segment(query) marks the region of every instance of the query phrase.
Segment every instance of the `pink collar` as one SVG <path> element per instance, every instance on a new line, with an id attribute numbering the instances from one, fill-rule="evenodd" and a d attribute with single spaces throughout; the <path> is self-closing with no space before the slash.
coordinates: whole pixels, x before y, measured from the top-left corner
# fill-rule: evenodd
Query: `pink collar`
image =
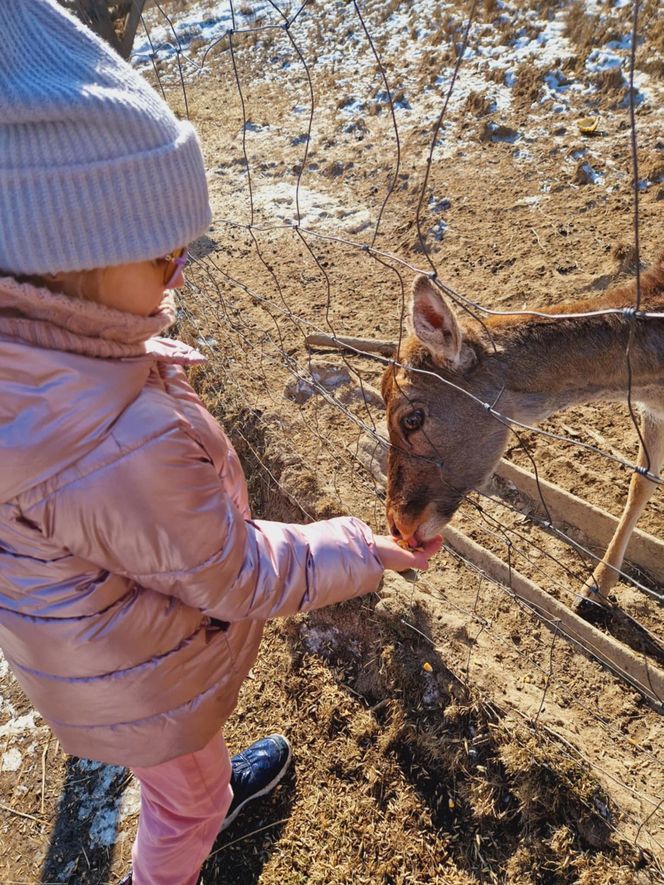
<path id="1" fill-rule="evenodd" d="M 175 306 L 171 295 L 165 298 L 157 312 L 145 318 L 106 307 L 83 299 L 77 299 L 26 283 L 20 283 L 12 277 L 0 277 L 0 335 L 49 349 L 56 349 L 101 358 L 122 358 L 148 356 L 155 359 L 183 364 L 204 362 L 205 358 L 199 352 L 180 341 L 156 337 L 173 323 L 175 316 Z"/>

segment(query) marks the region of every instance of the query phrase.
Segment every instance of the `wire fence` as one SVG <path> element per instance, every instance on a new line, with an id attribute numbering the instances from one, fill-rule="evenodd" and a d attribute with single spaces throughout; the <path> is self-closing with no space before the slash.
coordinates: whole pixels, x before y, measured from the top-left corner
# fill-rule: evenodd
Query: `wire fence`
<path id="1" fill-rule="evenodd" d="M 661 618 L 662 590 L 645 572 L 621 566 L 620 581 L 638 601 L 606 628 L 630 646 L 642 666 L 640 677 L 615 670 L 638 694 L 625 690 L 625 704 L 637 711 L 623 719 L 603 706 L 608 684 L 600 669 L 612 666 L 589 639 L 582 645 L 589 662 L 586 694 L 571 676 L 581 657 L 570 663 L 563 625 L 517 592 L 511 576 L 521 572 L 552 596 L 570 607 L 604 553 L 572 527 L 551 516 L 541 481 L 542 440 L 562 445 L 619 479 L 615 467 L 662 484 L 659 468 L 646 451 L 645 465 L 608 446 L 589 441 L 592 427 L 573 432 L 520 421 L 442 373 L 402 363 L 400 356 L 412 274 L 423 274 L 472 321 L 479 324 L 486 346 L 498 351 L 503 343 L 491 318 L 516 318 L 574 323 L 607 319 L 626 325 L 624 396 L 635 434 L 643 442 L 633 400 L 635 353 L 645 323 L 663 337 L 664 297 L 645 304 L 641 258 L 637 119 L 641 96 L 637 55 L 643 29 L 655 16 L 656 4 L 631 3 L 628 36 L 623 42 L 625 101 L 613 114 L 628 119 L 631 207 L 623 220 L 633 228 L 633 260 L 636 271 L 633 303 L 580 310 L 498 309 L 462 294 L 442 279 L 430 209 L 439 205 L 431 178 L 452 137 L 451 107 L 459 120 L 469 100 L 468 83 L 457 100 L 464 65 L 477 58 L 487 9 L 474 1 L 457 13 L 442 4 L 429 14 L 436 21 L 427 37 L 441 60 L 438 89 L 428 92 L 418 122 L 418 180 L 410 221 L 416 235 L 409 250 L 390 247 L 396 220 L 388 212 L 399 196 L 407 141 L 412 145 L 413 125 L 405 126 L 401 108 L 408 103 L 386 23 L 398 28 L 399 4 L 344 3 L 322 7 L 310 0 L 294 4 L 263 3 L 191 6 L 157 1 L 141 20 L 145 40 L 136 40 L 134 62 L 152 71 L 158 88 L 188 117 L 217 113 L 205 107 L 202 83 L 216 75 L 230 82 L 226 94 L 240 125 L 226 141 L 233 153 L 218 165 L 232 213 L 215 207 L 215 241 L 197 243 L 187 290 L 180 306 L 180 325 L 211 359 L 202 383 L 210 399 L 224 398 L 233 436 L 251 452 L 268 494 L 277 494 L 305 520 L 335 512 L 357 512 L 380 530 L 384 524 L 385 489 L 379 457 L 369 457 L 397 449 L 398 455 L 436 465 L 444 458 L 432 439 L 424 457 L 386 435 L 376 386 L 384 365 L 424 377 L 429 385 L 443 385 L 477 405 L 512 434 L 511 457 L 525 463 L 534 475 L 540 516 L 524 497 L 498 486 L 465 495 L 460 520 L 468 535 L 507 564 L 509 579 L 501 581 L 477 560 L 450 547 L 450 557 L 478 579 L 475 598 L 439 585 L 436 574 L 419 579 L 417 589 L 444 610 L 457 612 L 474 635 L 466 651 L 465 678 L 482 690 L 481 657 L 507 655 L 539 689 L 523 704 L 501 694 L 501 703 L 535 731 L 553 734 L 568 755 L 614 785 L 625 799 L 623 824 L 636 842 L 664 856 L 664 812 L 656 784 L 664 785 L 664 758 L 653 734 L 663 734 L 655 710 L 664 706 L 654 674 L 664 661 L 656 626 Z M 386 183 L 369 224 L 358 210 L 358 235 L 313 211 L 305 176 L 312 176 L 311 145 L 327 130 L 317 120 L 334 121 L 354 95 L 342 55 L 368 59 L 374 110 L 380 106 L 381 155 L 376 161 L 376 179 Z M 268 62 L 299 126 L 298 136 L 289 142 L 280 168 L 288 171 L 289 200 L 276 188 L 293 217 L 272 219 L 270 205 L 259 200 L 270 159 L 269 146 L 259 158 L 251 135 L 282 125 L 275 104 L 275 127 L 253 120 L 254 97 Z M 383 355 L 345 340 L 355 324 L 351 293 L 358 289 L 352 275 L 392 293 L 395 354 Z M 572 708 L 593 738 L 590 750 L 556 716 Z M 312 354 L 306 338 L 315 332 L 346 343 L 340 351 Z M 338 40 L 337 56 L 321 62 L 332 17 L 348 43 Z M 296 292 L 303 287 L 312 292 L 309 305 Z M 270 453 L 270 440 L 277 439 L 280 454 Z M 312 488 L 324 486 L 327 503 Z M 427 635 L 425 639 L 437 648 L 440 640 Z"/>

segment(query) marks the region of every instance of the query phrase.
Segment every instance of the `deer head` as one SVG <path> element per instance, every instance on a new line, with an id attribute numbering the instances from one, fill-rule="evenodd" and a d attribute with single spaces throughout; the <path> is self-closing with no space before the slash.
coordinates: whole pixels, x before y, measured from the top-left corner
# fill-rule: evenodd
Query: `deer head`
<path id="1" fill-rule="evenodd" d="M 425 541 L 439 533 L 452 516 L 467 493 L 485 483 L 504 451 L 509 430 L 480 404 L 493 401 L 500 391 L 491 372 L 486 370 L 487 354 L 484 346 L 476 337 L 464 333 L 453 311 L 427 276 L 418 276 L 414 282 L 409 312 L 409 335 L 400 349 L 396 366 L 388 366 L 383 378 L 382 391 L 386 406 L 390 446 L 388 459 L 387 518 L 392 534 L 414 544 Z"/>

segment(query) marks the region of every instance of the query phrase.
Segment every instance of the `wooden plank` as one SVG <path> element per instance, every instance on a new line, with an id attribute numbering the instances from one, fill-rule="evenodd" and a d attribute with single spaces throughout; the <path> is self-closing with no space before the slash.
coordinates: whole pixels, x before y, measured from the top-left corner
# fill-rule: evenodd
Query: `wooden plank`
<path id="1" fill-rule="evenodd" d="M 520 573 L 458 530 L 448 525 L 444 531 L 445 543 L 483 572 L 513 592 L 516 597 L 526 602 L 549 629 L 561 633 L 584 653 L 598 660 L 632 685 L 660 709 L 664 710 L 664 671 L 613 638 L 597 629 Z"/>
<path id="2" fill-rule="evenodd" d="M 377 352 L 387 356 L 393 356 L 395 352 L 396 346 L 394 342 L 374 339 L 368 339 L 343 336 L 334 336 L 323 334 L 314 333 L 306 336 L 304 344 L 308 347 L 327 347 L 337 349 L 349 349 L 355 351 L 366 352 L 370 353 Z"/>
<path id="3" fill-rule="evenodd" d="M 98 0 L 73 0 L 72 7 L 77 16 L 96 33 L 117 51 L 117 39 L 109 10 L 107 4 Z"/>
<path id="4" fill-rule="evenodd" d="M 555 527 L 566 525 L 578 528 L 589 542 L 604 551 L 608 545 L 618 524 L 616 517 L 552 483 L 540 478 L 539 487 L 534 475 L 511 462 L 502 460 L 494 471 L 497 476 L 510 482 L 533 502 L 539 515 L 547 517 L 542 502 L 543 498 Z M 633 533 L 627 548 L 626 559 L 646 572 L 654 579 L 664 583 L 664 541 L 637 529 Z"/>

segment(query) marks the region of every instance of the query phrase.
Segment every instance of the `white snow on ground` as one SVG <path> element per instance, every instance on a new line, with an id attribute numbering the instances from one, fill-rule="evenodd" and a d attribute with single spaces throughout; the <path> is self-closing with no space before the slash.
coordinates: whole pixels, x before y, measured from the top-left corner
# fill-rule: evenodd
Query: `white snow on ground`
<path id="1" fill-rule="evenodd" d="M 88 830 L 91 843 L 104 846 L 113 845 L 116 839 L 123 800 L 122 796 L 115 797 L 111 795 L 111 786 L 125 775 L 125 768 L 84 759 L 77 761 L 77 769 L 83 774 L 78 783 L 74 782 L 72 797 L 76 802 L 78 819 L 82 821 L 89 821 Z M 88 785 L 88 779 L 94 783 L 94 789 L 90 791 Z"/>
<path id="2" fill-rule="evenodd" d="M 343 635 L 339 629 L 333 626 L 319 625 L 315 626 L 305 622 L 300 625 L 300 635 L 304 644 L 308 651 L 325 657 L 331 654 L 343 652 L 358 657 L 360 653 L 360 646 L 356 639 L 348 641 L 348 637 Z"/>
<path id="3" fill-rule="evenodd" d="M 357 234 L 371 225 L 373 221 L 367 209 L 363 207 L 351 207 L 342 205 L 331 194 L 319 192 L 301 185 L 299 191 L 300 224 L 305 227 L 317 227 L 319 222 L 332 218 L 336 228 L 341 228 L 350 233 Z M 296 201 L 296 188 L 291 184 L 279 182 L 272 184 L 258 185 L 254 192 L 254 204 L 272 218 L 291 223 L 297 222 Z"/>
<path id="4" fill-rule="evenodd" d="M 18 716 L 12 704 L 4 695 L 0 693 L 0 716 L 4 721 L 0 728 L 0 741 L 4 747 L 3 751 L 0 755 L 0 772 L 12 772 L 20 770 L 25 756 L 31 756 L 38 746 L 38 742 L 29 739 L 38 736 L 42 736 L 48 729 L 43 725 L 38 726 L 36 722 L 39 714 L 33 709 L 26 714 Z M 9 672 L 6 662 L 0 655 L 0 677 L 2 681 L 0 689 L 13 683 L 13 678 Z M 12 742 L 20 743 L 20 747 L 12 746 Z"/>
<path id="5" fill-rule="evenodd" d="M 255 19 L 272 10 L 268 3 L 252 2 L 252 16 L 237 15 L 234 24 L 229 3 L 225 0 L 217 3 L 202 2 L 191 6 L 184 12 L 168 18 L 164 15 L 158 15 L 155 23 L 149 24 L 148 33 L 138 33 L 134 42 L 132 59 L 138 70 L 152 67 L 152 59 L 159 59 L 168 69 L 177 70 L 178 53 L 188 73 L 200 70 L 200 60 L 205 51 L 213 49 L 213 44 L 225 37 L 230 29 L 252 27 Z"/>
<path id="6" fill-rule="evenodd" d="M 120 796 L 110 796 L 110 789 L 112 784 L 125 776 L 125 769 L 80 758 L 76 764 L 82 776 L 73 789 L 72 800 L 77 803 L 79 819 L 89 821 L 89 844 L 95 845 L 110 846 L 115 843 L 119 824 L 123 820 L 138 813 L 139 803 L 138 784 L 132 780 Z M 39 714 L 34 709 L 23 715 L 17 715 L 14 706 L 2 692 L 15 683 L 6 661 L 0 652 L 0 733 L 0 742 L 5 747 L 0 756 L 0 772 L 18 772 L 27 758 L 42 750 L 49 730 L 47 726 L 38 724 Z M 90 790 L 89 781 L 94 782 L 94 788 Z"/>
<path id="7" fill-rule="evenodd" d="M 27 732 L 33 732 L 38 728 L 44 728 L 44 726 L 37 726 L 35 721 L 39 715 L 36 711 L 32 710 L 30 712 L 22 716 L 10 718 L 7 722 L 0 726 L 0 740 L 21 735 Z M 9 704 L 5 702 L 4 711 L 13 711 L 13 707 Z"/>
<path id="8" fill-rule="evenodd" d="M 538 102 L 533 104 L 532 124 L 513 136 L 489 139 L 513 144 L 513 158 L 527 166 L 536 162 L 528 145 L 543 137 L 551 140 L 550 124 L 544 130 L 538 123 L 554 114 L 569 127 L 581 114 L 577 109 L 598 90 L 592 79 L 604 71 L 621 70 L 626 88 L 631 40 L 628 23 L 622 35 L 594 48 L 586 60 L 587 79 L 583 82 L 565 73 L 562 67 L 579 51 L 566 35 L 566 9 L 544 15 L 514 0 L 499 0 L 500 15 L 496 22 L 475 21 L 470 29 L 467 47 L 450 99 L 446 124 L 442 129 L 434 153 L 435 163 L 453 157 L 476 137 L 471 128 L 461 132 L 448 118 L 462 111 L 471 92 L 485 96 L 495 127 L 508 115 L 521 66 L 526 62 L 541 70 L 543 84 Z M 283 29 L 283 19 L 266 1 L 236 6 L 235 21 L 231 17 L 229 0 L 202 0 L 168 22 L 154 8 L 148 17 L 152 48 L 146 36 L 137 37 L 133 61 L 146 72 L 156 59 L 164 85 L 171 90 L 179 84 L 178 50 L 185 81 L 207 76 L 209 52 L 227 54 L 228 74 L 232 76 L 227 33 L 234 26 L 233 47 L 244 58 L 250 57 L 254 41 L 269 43 L 268 62 L 259 69 L 257 77 L 279 83 L 293 98 L 292 129 L 268 120 L 248 121 L 246 139 L 249 156 L 273 157 L 278 146 L 305 145 L 309 110 L 302 64 Z M 435 125 L 454 74 L 454 65 L 445 52 L 449 32 L 459 52 L 467 22 L 452 16 L 450 3 L 416 0 L 392 9 L 382 0 L 367 0 L 361 6 L 364 21 L 383 62 L 393 100 L 394 111 L 402 138 L 411 130 Z M 333 75 L 336 94 L 316 105 L 310 147 L 316 149 L 319 131 L 335 130 L 362 139 L 368 113 L 376 109 L 389 114 L 388 96 L 369 43 L 352 4 L 335 0 L 305 6 L 289 31 L 305 58 L 317 91 Z M 329 196 L 310 188 L 300 192 L 301 223 L 307 227 L 343 229 L 347 233 L 359 233 L 373 222 L 368 210 L 355 206 L 342 207 Z M 285 186 L 260 184 L 256 196 L 258 210 L 284 222 L 296 222 L 295 203 Z M 591 183 L 611 190 L 628 173 L 614 166 L 608 152 L 601 158 L 602 148 L 589 143 L 586 148 L 590 169 L 599 152 L 604 169 L 590 177 Z M 661 87 L 644 73 L 635 73 L 636 103 L 661 101 Z M 613 11 L 598 0 L 586 0 L 586 11 L 602 19 Z M 440 70 L 432 70 L 429 81 L 421 80 L 424 60 L 441 58 Z M 505 44 L 500 21 L 516 27 L 513 40 Z M 315 56 L 311 47 L 320 45 L 320 35 L 325 35 L 325 51 Z M 292 16 L 302 5 L 295 1 L 283 11 Z M 443 222 L 430 234 L 441 239 L 447 222 Z M 445 29 L 446 37 L 436 49 L 440 29 Z M 614 8 L 621 9 L 628 0 L 614 0 Z M 241 83 L 247 93 L 253 81 Z M 567 158 L 566 164 L 578 163 L 578 158 Z"/>
<path id="9" fill-rule="evenodd" d="M 133 778 L 129 783 L 125 789 L 120 800 L 119 809 L 119 821 L 138 815 L 140 808 L 140 786 L 137 780 Z"/>
<path id="10" fill-rule="evenodd" d="M 225 51 L 229 29 L 235 28 L 233 44 L 237 52 L 244 49 L 247 41 L 273 36 L 271 64 L 263 71 L 263 77 L 273 79 L 279 68 L 286 72 L 302 63 L 281 31 L 284 21 L 268 3 L 253 2 L 249 12 L 236 12 L 234 26 L 228 1 L 212 2 L 203 0 L 168 21 L 155 10 L 149 17 L 149 37 L 138 34 L 132 59 L 140 70 L 149 70 L 156 59 L 166 83 L 179 79 L 178 54 L 186 79 L 207 74 L 206 61 L 211 51 Z M 579 84 L 562 82 L 559 69 L 562 62 L 574 56 L 577 50 L 565 35 L 565 9 L 546 19 L 514 2 L 501 4 L 503 19 L 522 24 L 517 37 L 510 45 L 502 42 L 502 33 L 493 23 L 475 22 L 471 28 L 466 52 L 454 88 L 450 110 L 462 106 L 469 92 L 480 87 L 494 93 L 498 110 L 509 106 L 509 90 L 515 81 L 515 72 L 525 61 L 551 71 L 549 86 L 554 93 L 589 91 Z M 453 64 L 442 67 L 436 79 L 437 90 L 424 90 L 430 95 L 414 95 L 410 72 L 416 70 L 423 53 L 431 51 L 431 42 L 441 22 L 449 16 L 447 3 L 415 0 L 405 10 L 399 8 L 387 15 L 384 0 L 370 0 L 362 5 L 363 16 L 375 45 L 379 45 L 392 91 L 405 89 L 406 101 L 396 102 L 396 111 L 413 111 L 415 101 L 440 102 L 452 78 Z M 373 77 L 379 92 L 383 90 L 382 78 L 375 72 L 376 61 L 352 5 L 337 1 L 305 7 L 291 29 L 292 36 L 305 55 L 313 76 L 332 66 L 339 89 L 353 91 L 359 81 Z M 628 33 L 592 51 L 586 67 L 591 73 L 621 67 L 626 70 L 632 37 Z M 319 32 L 329 36 L 329 50 L 312 58 L 308 49 Z M 487 82 L 485 74 L 496 68 L 507 71 L 504 85 Z M 638 87 L 651 99 L 649 77 L 640 74 Z M 454 39 L 459 50 L 466 22 L 458 20 Z M 356 96 L 346 112 L 364 107 L 367 96 Z M 602 6 L 588 0 L 587 11 L 602 15 Z M 285 88 L 291 88 L 288 72 L 282 75 Z M 615 7 L 620 9 L 629 0 L 617 0 Z M 544 95 L 543 104 L 555 96 Z"/>
<path id="11" fill-rule="evenodd" d="M 340 632 L 336 627 L 313 626 L 303 622 L 300 629 L 300 634 L 307 649 L 311 652 L 318 654 L 329 648 L 335 648 L 339 645 L 340 637 Z"/>
<path id="12" fill-rule="evenodd" d="M 0 765 L 0 770 L 5 771 L 16 771 L 20 769 L 22 761 L 22 754 L 15 748 L 11 748 L 2 754 Z"/>

